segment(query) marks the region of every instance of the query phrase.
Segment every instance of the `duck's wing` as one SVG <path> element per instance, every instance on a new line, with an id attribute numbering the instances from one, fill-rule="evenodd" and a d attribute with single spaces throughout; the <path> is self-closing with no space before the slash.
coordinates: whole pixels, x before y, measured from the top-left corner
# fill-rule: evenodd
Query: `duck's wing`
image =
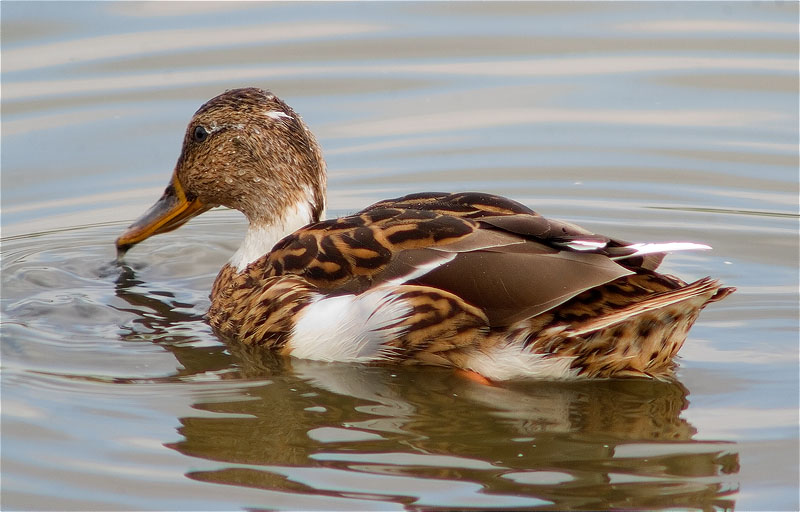
<path id="1" fill-rule="evenodd" d="M 477 192 L 452 193 L 434 192 L 424 192 L 381 201 L 366 208 L 361 213 L 380 208 L 394 208 L 424 210 L 454 216 L 479 220 L 497 228 L 545 243 L 553 246 L 580 252 L 590 252 L 604 255 L 635 271 L 640 269 L 655 270 L 668 252 L 682 250 L 709 249 L 704 245 L 684 242 L 660 244 L 636 244 L 594 233 L 569 222 L 546 218 L 521 203 L 501 196 Z"/>
<path id="2" fill-rule="evenodd" d="M 270 275 L 296 274 L 302 276 L 313 285 L 331 294 L 358 293 L 382 286 L 418 285 L 444 290 L 483 310 L 492 326 L 508 325 L 551 309 L 580 293 L 636 271 L 636 267 L 616 260 L 615 248 L 628 255 L 636 253 L 621 242 L 593 234 L 570 224 L 545 219 L 519 203 L 487 194 L 418 194 L 375 204 L 356 215 L 310 225 L 282 240 L 266 258 Z"/>

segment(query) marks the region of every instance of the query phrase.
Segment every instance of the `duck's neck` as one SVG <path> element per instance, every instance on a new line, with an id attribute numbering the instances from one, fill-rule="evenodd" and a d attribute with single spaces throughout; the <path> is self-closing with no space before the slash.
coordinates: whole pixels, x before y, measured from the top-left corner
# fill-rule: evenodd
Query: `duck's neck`
<path id="1" fill-rule="evenodd" d="M 313 204 L 304 199 L 286 211 L 282 219 L 276 222 L 270 223 L 251 220 L 244 240 L 229 262 L 236 272 L 241 272 L 251 263 L 268 253 L 278 241 L 309 223 L 324 219 L 324 210 L 318 214 Z"/>

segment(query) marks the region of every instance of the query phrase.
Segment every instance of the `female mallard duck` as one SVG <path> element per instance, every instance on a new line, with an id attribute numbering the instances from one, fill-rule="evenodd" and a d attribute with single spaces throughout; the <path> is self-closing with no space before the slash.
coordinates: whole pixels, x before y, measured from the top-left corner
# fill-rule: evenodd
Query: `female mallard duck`
<path id="1" fill-rule="evenodd" d="M 707 277 L 691 284 L 654 271 L 668 250 L 709 249 L 693 243 L 633 244 L 591 233 L 570 223 L 546 219 L 518 202 L 485 193 L 422 193 L 378 202 L 354 215 L 324 221 L 326 169 L 319 145 L 299 115 L 274 95 L 256 88 L 230 90 L 206 102 L 191 118 L 171 181 L 161 198 L 116 240 L 119 255 L 152 235 L 172 230 L 219 204 L 240 210 L 250 222 L 243 244 L 215 278 L 207 320 L 222 337 L 303 358 L 327 361 L 385 362 L 391 361 L 456 367 L 496 380 L 520 377 L 570 377 L 667 376 L 674 367 L 673 359 L 702 308 L 734 291 Z"/>

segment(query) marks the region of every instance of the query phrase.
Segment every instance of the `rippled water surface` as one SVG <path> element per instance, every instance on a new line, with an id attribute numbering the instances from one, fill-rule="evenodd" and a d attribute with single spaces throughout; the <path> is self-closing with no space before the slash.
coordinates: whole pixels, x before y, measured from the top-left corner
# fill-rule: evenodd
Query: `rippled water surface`
<path id="1" fill-rule="evenodd" d="M 233 509 L 378 510 L 455 508 L 694 509 L 793 509 L 798 505 L 798 3 L 364 3 L 237 4 L 231 3 L 2 3 L 2 509 Z M 662 267 L 689 280 L 712 274 L 739 291 L 705 310 L 682 351 L 677 381 L 515 382 L 485 387 L 442 369 L 381 368 L 286 359 L 222 344 L 202 321 L 213 277 L 237 246 L 246 226 L 238 212 L 212 211 L 173 233 L 152 238 L 129 253 L 126 266 L 114 265 L 113 239 L 162 192 L 177 157 L 186 122 L 200 104 L 227 88 L 251 85 L 271 89 L 298 110 L 319 137 L 329 164 L 329 215 L 353 212 L 376 200 L 421 190 L 481 190 L 511 196 L 552 217 L 570 220 L 602 233 L 642 241 L 690 240 L 711 244 L 714 251 L 674 254 Z"/>

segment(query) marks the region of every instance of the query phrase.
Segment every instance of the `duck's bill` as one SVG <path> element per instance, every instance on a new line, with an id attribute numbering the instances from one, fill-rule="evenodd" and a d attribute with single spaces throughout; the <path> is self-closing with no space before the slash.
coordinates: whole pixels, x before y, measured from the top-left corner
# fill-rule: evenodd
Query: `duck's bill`
<path id="1" fill-rule="evenodd" d="M 189 200 L 178 180 L 174 177 L 159 200 L 138 219 L 125 230 L 116 240 L 117 258 L 121 258 L 132 246 L 154 235 L 171 231 L 179 227 L 192 218 L 212 208 L 197 199 Z"/>

